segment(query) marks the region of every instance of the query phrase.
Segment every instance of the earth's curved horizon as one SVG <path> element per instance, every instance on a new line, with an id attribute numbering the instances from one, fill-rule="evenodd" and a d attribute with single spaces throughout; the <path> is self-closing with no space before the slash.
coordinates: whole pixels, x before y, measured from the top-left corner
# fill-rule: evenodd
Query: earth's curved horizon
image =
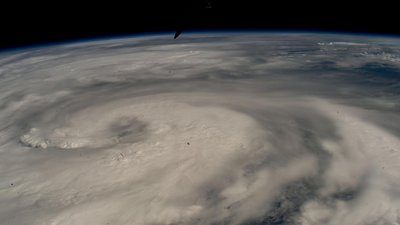
<path id="1" fill-rule="evenodd" d="M 169 35 L 117 38 L 60 44 L 0 52 L 0 220 L 2 224 L 60 225 L 91 224 L 113 225 L 118 224 L 148 225 L 175 224 L 300 224 L 304 225 L 325 224 L 372 224 L 391 225 L 400 224 L 400 38 L 343 34 L 279 32 L 185 33 L 175 40 Z"/>

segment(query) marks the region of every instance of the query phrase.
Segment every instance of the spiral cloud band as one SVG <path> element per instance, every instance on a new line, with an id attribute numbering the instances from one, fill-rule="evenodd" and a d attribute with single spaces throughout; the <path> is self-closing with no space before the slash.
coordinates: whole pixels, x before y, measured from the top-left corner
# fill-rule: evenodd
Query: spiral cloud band
<path id="1" fill-rule="evenodd" d="M 169 224 L 310 224 L 400 224 L 400 43 L 398 39 L 322 34 L 237 33 L 233 34 L 193 34 L 174 41 L 168 36 L 139 37 L 75 43 L 1 53 L 0 58 L 0 216 L 1 224 L 63 225 L 88 224 L 123 224 L 146 225 Z"/>

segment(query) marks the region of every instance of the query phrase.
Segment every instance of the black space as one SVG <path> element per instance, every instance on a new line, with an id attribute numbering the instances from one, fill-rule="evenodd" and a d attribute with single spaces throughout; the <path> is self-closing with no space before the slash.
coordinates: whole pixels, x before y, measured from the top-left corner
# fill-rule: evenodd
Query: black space
<path id="1" fill-rule="evenodd" d="M 114 1 L 99 1 L 91 3 L 54 1 L 45 3 L 16 1 L 11 4 L 0 4 L 0 21 L 1 25 L 0 34 L 0 48 L 8 48 L 70 40 L 141 33 L 146 32 L 171 32 L 171 39 L 175 29 L 183 29 L 183 35 L 189 30 L 253 29 L 276 30 L 325 31 L 338 32 L 354 32 L 384 34 L 400 34 L 398 8 L 395 4 L 381 1 L 366 1 L 358 3 L 347 1 L 292 2 L 286 1 L 254 1 L 250 0 L 234 1 L 209 0 L 212 9 L 206 9 L 207 0 L 169 0 L 159 1 L 147 0 L 145 1 L 131 1 L 126 3 Z"/>

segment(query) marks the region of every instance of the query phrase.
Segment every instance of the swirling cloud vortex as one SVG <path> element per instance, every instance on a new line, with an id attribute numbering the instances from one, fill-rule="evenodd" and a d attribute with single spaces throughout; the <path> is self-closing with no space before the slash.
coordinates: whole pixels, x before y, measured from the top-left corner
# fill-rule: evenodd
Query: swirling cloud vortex
<path id="1" fill-rule="evenodd" d="M 195 34 L 174 41 L 168 36 L 141 37 L 77 43 L 1 53 L 0 60 L 0 218 L 1 224 L 135 224 L 139 225 L 176 224 L 400 224 L 400 43 L 398 39 L 320 34 L 250 34 Z"/>

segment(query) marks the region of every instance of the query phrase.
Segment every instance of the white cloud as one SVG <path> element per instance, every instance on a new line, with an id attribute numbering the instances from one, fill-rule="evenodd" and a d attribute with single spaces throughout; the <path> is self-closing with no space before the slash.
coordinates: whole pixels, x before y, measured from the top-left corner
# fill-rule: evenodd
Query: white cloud
<path id="1" fill-rule="evenodd" d="M 339 68 L 351 69 L 371 60 L 350 54 L 344 58 L 335 51 L 322 51 L 301 52 L 315 46 L 316 41 L 307 39 L 278 39 L 268 36 L 256 42 L 244 38 L 218 39 L 212 44 L 199 40 L 184 44 L 162 39 L 162 45 L 157 38 L 148 44 L 145 39 L 129 39 L 49 48 L 0 59 L 0 92 L 5 94 L 0 99 L 0 219 L 6 224 L 139 224 L 238 224 L 266 219 L 265 215 L 280 215 L 292 223 L 305 224 L 399 224 L 400 200 L 398 188 L 400 177 L 400 140 L 395 131 L 386 128 L 378 123 L 385 110 L 390 111 L 393 124 L 400 123 L 399 115 L 392 111 L 397 99 L 362 95 L 369 87 L 350 83 L 345 70 L 337 77 L 334 70 L 329 81 L 304 72 L 304 65 L 311 66 L 325 60 L 338 62 Z M 344 47 L 365 48 L 356 43 L 339 40 L 333 44 Z M 308 189 L 292 193 L 288 193 L 288 187 L 302 187 Z M 320 43 L 327 43 L 325 38 Z"/>

